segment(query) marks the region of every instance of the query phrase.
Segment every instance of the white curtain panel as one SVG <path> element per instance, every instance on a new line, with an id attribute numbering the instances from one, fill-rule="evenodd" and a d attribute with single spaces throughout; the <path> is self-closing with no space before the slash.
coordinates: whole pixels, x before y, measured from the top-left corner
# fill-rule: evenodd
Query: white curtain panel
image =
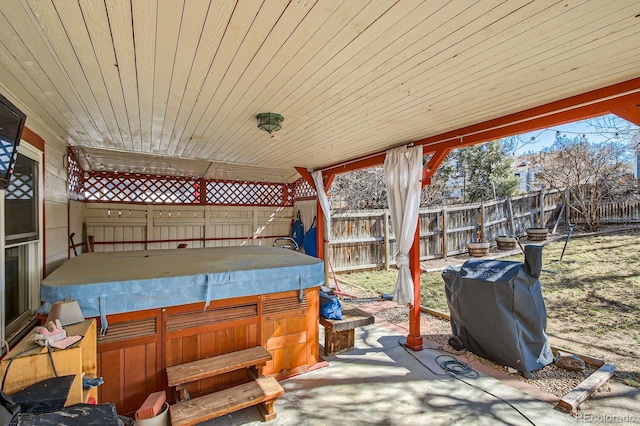
<path id="1" fill-rule="evenodd" d="M 395 260 L 399 271 L 393 300 L 400 305 L 414 304 L 414 289 L 408 255 L 412 245 L 418 220 L 421 186 L 423 149 L 421 145 L 413 148 L 403 146 L 387 151 L 384 163 L 385 178 L 392 226 L 396 238 L 398 250 Z"/>
<path id="2" fill-rule="evenodd" d="M 303 224 L 305 233 L 312 227 L 313 219 L 317 214 L 316 210 L 317 204 L 316 200 L 304 200 L 296 202 L 294 212 L 294 219 L 297 215 L 297 212 L 300 212 L 301 221 Z"/>
<path id="3" fill-rule="evenodd" d="M 323 233 L 327 241 L 330 240 L 331 220 L 330 204 L 324 189 L 324 184 L 321 171 L 316 171 L 311 174 L 315 184 L 319 201 L 324 215 L 325 221 Z"/>

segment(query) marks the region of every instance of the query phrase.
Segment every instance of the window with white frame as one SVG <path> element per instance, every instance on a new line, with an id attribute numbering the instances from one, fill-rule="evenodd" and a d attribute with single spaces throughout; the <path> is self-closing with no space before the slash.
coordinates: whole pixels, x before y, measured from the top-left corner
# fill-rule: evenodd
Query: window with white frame
<path id="1" fill-rule="evenodd" d="M 3 199 L 1 204 L 3 211 L 2 241 L 3 267 L 2 336 L 10 341 L 27 325 L 34 319 L 33 309 L 37 308 L 39 297 L 38 290 L 41 277 L 40 241 L 41 211 L 41 153 L 27 144 L 21 144 L 10 185 L 0 195 Z"/>

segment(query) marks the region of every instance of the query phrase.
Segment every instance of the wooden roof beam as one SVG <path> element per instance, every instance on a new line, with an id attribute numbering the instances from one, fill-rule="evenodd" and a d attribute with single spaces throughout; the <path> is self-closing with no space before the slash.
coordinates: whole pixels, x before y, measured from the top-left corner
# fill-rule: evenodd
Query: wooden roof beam
<path id="1" fill-rule="evenodd" d="M 633 105 L 631 106 L 612 111 L 611 112 L 616 115 L 640 127 L 640 105 Z"/>

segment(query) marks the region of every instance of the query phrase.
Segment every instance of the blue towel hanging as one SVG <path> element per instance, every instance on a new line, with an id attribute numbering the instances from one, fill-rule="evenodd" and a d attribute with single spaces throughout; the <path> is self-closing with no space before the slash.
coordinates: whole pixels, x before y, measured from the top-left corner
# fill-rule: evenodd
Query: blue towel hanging
<path id="1" fill-rule="evenodd" d="M 316 241 L 317 243 L 316 227 L 315 225 L 316 221 L 316 217 L 314 217 L 312 224 L 310 229 L 305 233 L 303 243 L 304 250 L 306 254 L 317 258 L 317 248 Z"/>
<path id="2" fill-rule="evenodd" d="M 296 220 L 292 226 L 291 234 L 291 238 L 297 243 L 298 247 L 302 246 L 305 234 L 304 231 L 304 226 L 300 218 L 300 211 L 298 211 Z"/>

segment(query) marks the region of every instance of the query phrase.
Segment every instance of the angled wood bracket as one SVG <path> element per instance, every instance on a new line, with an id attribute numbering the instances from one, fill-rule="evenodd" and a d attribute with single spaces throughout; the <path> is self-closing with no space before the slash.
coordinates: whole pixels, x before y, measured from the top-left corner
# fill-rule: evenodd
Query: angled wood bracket
<path id="1" fill-rule="evenodd" d="M 295 167 L 296 171 L 303 177 L 308 184 L 318 192 L 315 183 L 311 174 L 306 168 L 300 167 Z M 323 173 L 324 191 L 327 192 L 333 182 L 335 177 L 335 173 L 327 174 Z"/>
<path id="2" fill-rule="evenodd" d="M 424 166 L 422 176 L 422 188 L 431 184 L 432 183 L 432 179 L 440 165 L 442 164 L 452 149 L 442 149 L 435 152 L 427 164 Z"/>
<path id="3" fill-rule="evenodd" d="M 611 111 L 614 114 L 636 125 L 640 126 L 640 105 L 635 105 Z"/>

